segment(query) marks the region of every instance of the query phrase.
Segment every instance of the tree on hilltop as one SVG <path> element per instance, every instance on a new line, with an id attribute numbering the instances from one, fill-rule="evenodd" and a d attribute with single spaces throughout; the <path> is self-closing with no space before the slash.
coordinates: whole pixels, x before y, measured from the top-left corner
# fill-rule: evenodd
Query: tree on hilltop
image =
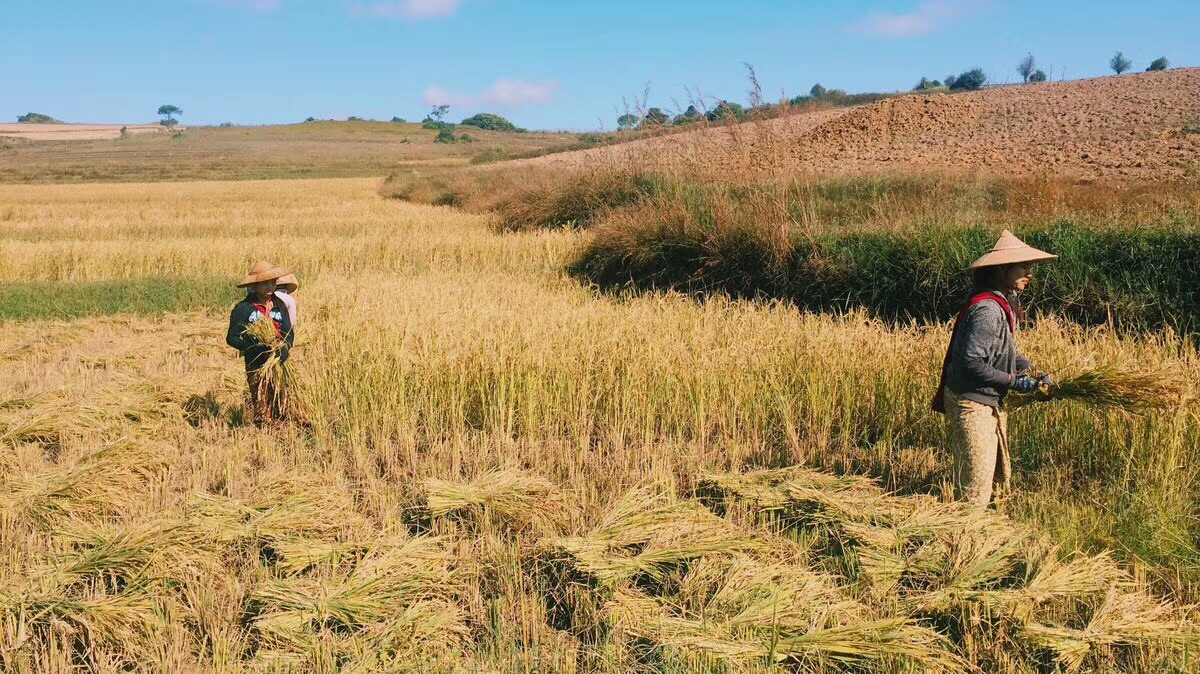
<path id="1" fill-rule="evenodd" d="M 1147 72 L 1156 71 L 1162 71 L 1168 69 L 1169 65 L 1169 61 L 1164 57 L 1159 57 L 1151 62 L 1149 66 L 1146 70 Z"/>
<path id="2" fill-rule="evenodd" d="M 816 83 L 810 90 L 809 95 L 813 98 L 817 99 L 821 98 L 826 95 L 827 91 L 820 83 Z"/>
<path id="3" fill-rule="evenodd" d="M 487 130 L 503 132 L 517 132 L 521 130 L 510 121 L 500 115 L 489 113 L 479 113 L 471 117 L 465 119 L 460 122 L 461 125 L 472 126 L 483 130 Z"/>
<path id="4" fill-rule="evenodd" d="M 695 105 L 689 105 L 686 111 L 674 117 L 672 121 L 672 125 L 680 125 L 698 122 L 704 119 L 704 115 L 699 112 Z"/>
<path id="5" fill-rule="evenodd" d="M 923 76 L 913 88 L 913 91 L 925 91 L 942 87 L 943 86 L 941 82 L 937 80 L 931 80 Z"/>
<path id="6" fill-rule="evenodd" d="M 1024 82 L 1026 83 L 1030 82 L 1030 78 L 1036 70 L 1036 62 L 1034 56 L 1030 53 L 1017 64 L 1017 71 L 1022 77 Z"/>
<path id="7" fill-rule="evenodd" d="M 1121 51 L 1117 51 L 1109 61 L 1110 67 L 1118 76 L 1132 67 L 1132 63 L 1129 59 L 1125 57 Z"/>
<path id="8" fill-rule="evenodd" d="M 974 68 L 957 75 L 950 75 L 946 77 L 945 83 L 951 91 L 974 91 L 982 88 L 987 81 L 987 77 L 983 70 L 979 68 Z"/>
<path id="9" fill-rule="evenodd" d="M 163 118 L 160 123 L 161 125 L 169 128 L 175 126 L 178 122 L 177 117 L 183 115 L 183 110 L 176 106 L 167 104 L 169 105 L 163 105 L 158 108 L 157 114 Z"/>
<path id="10" fill-rule="evenodd" d="M 24 115 L 18 115 L 17 120 L 18 123 L 52 124 L 57 123 L 63 123 L 51 116 L 40 113 L 30 112 Z"/>
<path id="11" fill-rule="evenodd" d="M 1048 78 L 1046 73 L 1038 68 L 1035 72 L 1031 74 L 1028 81 L 1031 83 L 1039 83 L 1047 81 Z"/>
<path id="12" fill-rule="evenodd" d="M 639 124 L 640 120 L 637 116 L 631 113 L 627 113 L 620 115 L 617 119 L 617 124 L 619 129 L 631 129 L 635 127 Z"/>
<path id="13" fill-rule="evenodd" d="M 671 120 L 670 116 L 658 107 L 652 107 L 647 112 L 644 119 L 642 120 L 642 124 L 648 126 L 665 126 L 669 124 Z"/>
<path id="14" fill-rule="evenodd" d="M 705 115 L 710 122 L 717 122 L 731 120 L 742 120 L 745 116 L 745 109 L 740 104 L 722 100 L 717 102 L 717 105 Z"/>

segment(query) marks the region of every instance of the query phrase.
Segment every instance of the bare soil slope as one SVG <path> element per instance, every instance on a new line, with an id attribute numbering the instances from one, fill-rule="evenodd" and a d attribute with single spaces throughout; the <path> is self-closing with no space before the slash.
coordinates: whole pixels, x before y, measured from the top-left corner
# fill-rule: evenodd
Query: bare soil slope
<path id="1" fill-rule="evenodd" d="M 905 170 L 970 172 L 1006 176 L 1048 175 L 1084 179 L 1176 180 L 1198 174 L 1200 164 L 1200 67 L 1066 82 L 998 87 L 970 93 L 909 95 L 855 108 L 799 114 L 774 120 L 657 138 L 616 147 L 540 158 L 531 163 L 569 167 L 620 157 L 642 164 L 663 165 L 681 157 L 699 159 L 712 170 L 769 170 L 819 174 L 872 173 Z"/>

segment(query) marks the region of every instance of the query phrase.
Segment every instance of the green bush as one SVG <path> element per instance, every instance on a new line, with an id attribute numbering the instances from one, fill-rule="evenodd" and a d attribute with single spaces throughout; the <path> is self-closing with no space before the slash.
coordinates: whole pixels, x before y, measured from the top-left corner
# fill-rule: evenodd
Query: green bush
<path id="1" fill-rule="evenodd" d="M 439 143 L 450 144 L 459 142 L 459 138 L 455 135 L 452 125 L 448 125 L 441 129 L 435 138 L 435 142 Z"/>
<path id="2" fill-rule="evenodd" d="M 1046 73 L 1039 69 L 1031 74 L 1028 81 L 1031 83 L 1038 83 L 1047 81 L 1048 78 Z"/>
<path id="3" fill-rule="evenodd" d="M 744 107 L 738 104 L 722 100 L 717 103 L 713 110 L 707 113 L 707 118 L 710 122 L 733 121 L 741 121 L 745 116 L 745 112 Z"/>
<path id="4" fill-rule="evenodd" d="M 1147 72 L 1156 71 L 1162 71 L 1169 68 L 1169 61 L 1164 57 L 1159 57 L 1151 62 L 1146 70 Z"/>
<path id="5" fill-rule="evenodd" d="M 39 113 L 30 112 L 24 115 L 20 115 L 16 118 L 18 123 L 34 123 L 57 124 L 62 122 L 48 115 Z"/>
<path id="6" fill-rule="evenodd" d="M 440 131 L 454 128 L 454 125 L 450 123 L 430 118 L 426 118 L 422 123 L 422 128 L 429 130 L 435 130 Z"/>
<path id="7" fill-rule="evenodd" d="M 952 75 L 946 77 L 945 83 L 951 91 L 972 91 L 980 89 L 987 83 L 987 77 L 983 70 L 979 68 L 973 68 L 962 73 L 956 76 Z"/>
<path id="8" fill-rule="evenodd" d="M 484 130 L 503 132 L 518 132 L 521 130 L 505 118 L 499 115 L 488 113 L 480 113 L 461 121 L 461 125 L 468 126 L 472 126 Z"/>

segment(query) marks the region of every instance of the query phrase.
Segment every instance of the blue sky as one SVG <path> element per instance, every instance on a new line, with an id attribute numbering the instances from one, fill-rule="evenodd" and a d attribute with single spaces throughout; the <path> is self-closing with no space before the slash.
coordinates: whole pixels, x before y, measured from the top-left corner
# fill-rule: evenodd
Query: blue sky
<path id="1" fill-rule="evenodd" d="M 136 123 L 152 120 L 160 103 L 183 107 L 185 124 L 296 122 L 310 116 L 420 119 L 434 102 L 449 102 L 455 120 L 482 110 L 499 113 L 530 129 L 613 129 L 618 110 L 651 83 L 650 105 L 687 106 L 689 88 L 706 96 L 746 101 L 744 62 L 754 63 L 768 99 L 804 93 L 816 82 L 853 92 L 907 90 L 923 75 L 937 78 L 979 65 L 997 82 L 1017 80 L 1014 64 L 1029 51 L 1055 80 L 1103 75 L 1112 52 L 1121 49 L 1141 71 L 1152 58 L 1165 55 L 1174 66 L 1200 65 L 1200 1 L 1031 0 L 677 1 L 381 0 L 0 0 L 0 121 L 9 122 L 27 111 L 43 112 L 67 121 Z"/>

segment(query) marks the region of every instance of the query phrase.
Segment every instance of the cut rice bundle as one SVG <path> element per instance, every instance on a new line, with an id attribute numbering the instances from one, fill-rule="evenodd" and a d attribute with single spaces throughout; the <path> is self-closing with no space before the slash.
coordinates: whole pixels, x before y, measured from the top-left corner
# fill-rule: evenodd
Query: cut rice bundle
<path id="1" fill-rule="evenodd" d="M 251 391 L 252 396 L 260 398 L 283 418 L 306 422 L 308 417 L 298 398 L 294 393 L 297 383 L 289 368 L 285 367 L 282 355 L 285 342 L 276 332 L 273 320 L 257 320 L 248 324 L 243 333 L 271 349 L 271 353 L 258 370 L 257 391 Z"/>
<path id="2" fill-rule="evenodd" d="M 1137 414 L 1158 410 L 1178 409 L 1185 399 L 1185 388 L 1181 379 L 1172 373 L 1152 371 L 1126 371 L 1114 366 L 1105 366 L 1065 379 L 1049 390 L 1040 390 L 1030 394 L 1009 393 L 1004 404 L 1008 410 L 1017 410 L 1035 403 L 1059 400 L 1071 400 L 1097 408 L 1114 409 Z"/>
<path id="3" fill-rule="evenodd" d="M 485 473 L 466 484 L 431 478 L 423 481 L 427 509 L 432 517 L 452 516 L 474 522 L 484 522 L 490 515 L 515 530 L 521 530 L 531 525 L 546 533 L 555 533 L 561 528 L 565 506 L 556 485 L 543 478 L 518 470 L 509 469 Z"/>

